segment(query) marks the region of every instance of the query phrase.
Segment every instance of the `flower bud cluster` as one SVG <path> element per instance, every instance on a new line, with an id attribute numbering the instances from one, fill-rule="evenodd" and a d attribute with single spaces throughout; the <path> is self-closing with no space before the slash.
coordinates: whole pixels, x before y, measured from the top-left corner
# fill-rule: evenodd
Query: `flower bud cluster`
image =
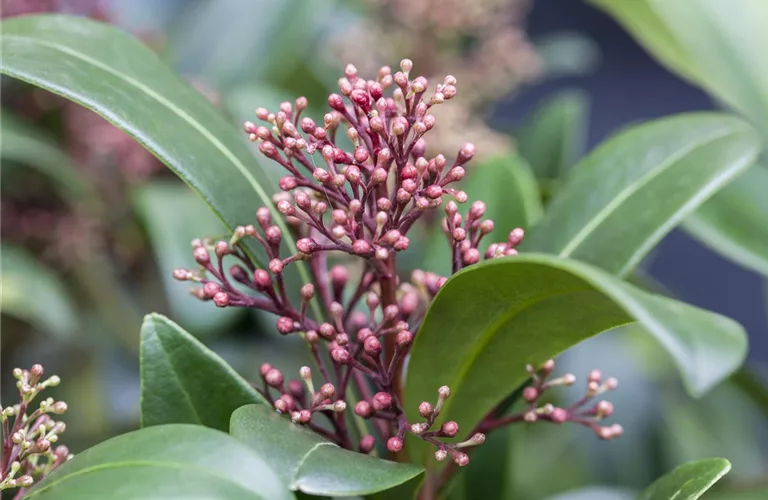
<path id="1" fill-rule="evenodd" d="M 0 463 L 0 491 L 5 489 L 20 488 L 22 493 L 32 486 L 34 482 L 44 477 L 60 464 L 72 457 L 65 445 L 54 446 L 67 427 L 64 422 L 54 420 L 53 416 L 65 413 L 68 407 L 64 401 L 56 401 L 52 398 L 43 399 L 31 413 L 27 413 L 32 407 L 33 400 L 46 388 L 56 386 L 61 382 L 56 374 L 44 380 L 44 368 L 38 363 L 27 370 L 16 368 L 12 372 L 17 381 L 20 400 L 18 404 L 6 407 L 0 411 L 0 424 L 2 424 L 2 438 L 3 454 Z"/>

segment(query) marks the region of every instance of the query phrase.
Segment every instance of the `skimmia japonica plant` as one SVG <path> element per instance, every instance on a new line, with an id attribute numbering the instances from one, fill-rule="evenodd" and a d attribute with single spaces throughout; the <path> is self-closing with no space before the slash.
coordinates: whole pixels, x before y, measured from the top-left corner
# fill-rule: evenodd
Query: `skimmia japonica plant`
<path id="1" fill-rule="evenodd" d="M 463 214 L 459 207 L 467 201 L 467 194 L 458 188 L 476 149 L 471 143 L 463 143 L 454 157 L 427 154 L 427 138 L 437 122 L 429 110 L 456 97 L 458 81 L 450 75 L 431 89 L 425 76 L 411 77 L 413 63 L 405 58 L 394 75 L 390 67 L 381 67 L 375 80 L 364 79 L 350 63 L 339 81 L 340 94 L 330 94 L 322 125 L 301 114 L 309 106 L 305 97 L 282 103 L 276 112 L 257 107 L 256 114 L 264 125 L 246 122 L 243 128 L 251 141 L 259 141 L 259 151 L 286 170 L 273 201 L 299 239 L 293 248 L 286 248 L 280 227 L 274 225 L 268 207 L 258 209 L 255 225 L 237 226 L 230 240 L 192 242 L 199 270 L 177 269 L 175 279 L 200 283 L 195 295 L 220 307 L 250 307 L 278 314 L 276 328 L 283 335 L 300 335 L 308 345 L 320 373 L 303 366 L 299 380 L 286 381 L 283 372 L 267 363 L 261 366 L 262 393 L 276 409 L 297 424 L 307 426 L 343 447 L 369 454 L 380 440 L 392 454 L 402 451 L 407 432 L 433 445 L 438 462 L 449 458 L 462 467 L 470 462 L 465 448 L 483 443 L 487 432 L 511 422 L 545 420 L 556 423 L 575 422 L 591 428 L 600 438 L 610 439 L 622 433 L 620 425 L 603 426 L 599 422 L 614 411 L 611 403 L 592 399 L 617 385 L 612 377 L 601 383 L 600 372 L 590 373 L 587 394 L 571 407 L 562 408 L 540 403 L 540 395 L 550 387 L 575 383 L 574 374 L 548 379 L 555 366 L 551 359 L 539 368 L 527 367 L 535 383 L 523 391 L 529 407 L 521 414 L 475 422 L 435 422 L 452 389 L 435 379 L 435 400 L 421 402 L 416 409 L 403 406 L 401 383 L 406 359 L 428 305 L 448 278 L 423 270 L 415 270 L 407 282 L 397 270 L 397 255 L 409 249 L 408 233 L 428 211 L 444 210 L 442 225 L 450 247 L 453 272 L 487 259 L 516 255 L 524 233 L 521 228 L 510 228 L 506 242 L 493 242 L 482 252 L 483 238 L 494 230 L 494 220 L 484 219 L 486 204 L 476 200 Z M 286 267 L 298 261 L 307 262 L 314 282 L 303 285 L 294 303 L 283 277 Z M 371 420 L 374 431 L 355 442 L 350 439 L 347 406 L 350 391 L 362 397 L 354 406 L 354 415 Z M 268 265 L 263 269 L 239 243 L 252 237 L 269 257 Z M 329 268 L 329 255 L 340 252 L 354 258 Z M 318 302 L 323 316 L 311 317 L 309 302 Z M 324 417 L 333 428 L 329 432 L 318 425 Z M 349 152 L 343 147 L 341 136 L 352 142 Z M 355 283 L 349 283 L 351 275 L 359 276 Z"/>
<path id="2" fill-rule="evenodd" d="M 141 429 L 108 440 L 75 455 L 47 448 L 64 427 L 41 414 L 63 406 L 49 400 L 29 414 L 27 408 L 40 383 L 42 368 L 18 372 L 22 403 L 4 410 L 2 482 L 26 498 L 103 499 L 163 498 L 290 499 L 296 493 L 332 497 L 373 495 L 390 489 L 396 498 L 449 498 L 466 485 L 485 483 L 484 452 L 501 464 L 505 458 L 493 450 L 496 429 L 512 424 L 576 424 L 563 427 L 609 440 L 634 430 L 605 420 L 614 414 L 613 404 L 603 398 L 618 382 L 595 369 L 582 375 L 586 389 L 571 402 L 555 389 L 576 384 L 577 375 L 555 373 L 554 356 L 595 335 L 634 322 L 668 351 L 690 395 L 701 395 L 737 370 L 747 351 L 745 331 L 734 321 L 632 284 L 638 264 L 659 241 L 710 196 L 755 162 L 761 143 L 748 123 L 723 113 L 691 113 L 633 126 L 604 142 L 555 183 L 548 182 L 564 165 L 537 165 L 533 172 L 516 155 L 490 161 L 470 143 L 456 144 L 457 154 L 433 151 L 440 128 L 435 116 L 462 98 L 461 82 L 450 75 L 436 82 L 412 75 L 413 63 L 403 59 L 397 72 L 385 67 L 370 81 L 348 65 L 321 121 L 315 121 L 307 98 L 281 103 L 277 109 L 256 108 L 256 120 L 244 124 L 245 134 L 262 156 L 282 170 L 280 180 L 271 186 L 242 139 L 210 103 L 176 76 L 141 43 L 102 23 L 63 16 L 29 16 L 3 22 L 3 73 L 60 94 L 95 111 L 131 134 L 198 193 L 226 226 L 228 236 L 218 241 L 201 236 L 192 245 L 193 268 L 177 268 L 172 277 L 191 286 L 212 316 L 237 307 L 265 312 L 279 334 L 303 341 L 310 363 L 290 375 L 268 357 L 250 382 L 181 326 L 158 314 L 147 315 L 140 334 Z M 695 499 L 729 469 L 729 462 L 719 459 L 685 465 L 653 484 L 642 499 L 675 498 L 682 490 Z M 444 243 L 439 252 L 425 252 L 419 245 L 435 229 Z M 405 265 L 408 255 L 427 253 L 420 266 Z"/>

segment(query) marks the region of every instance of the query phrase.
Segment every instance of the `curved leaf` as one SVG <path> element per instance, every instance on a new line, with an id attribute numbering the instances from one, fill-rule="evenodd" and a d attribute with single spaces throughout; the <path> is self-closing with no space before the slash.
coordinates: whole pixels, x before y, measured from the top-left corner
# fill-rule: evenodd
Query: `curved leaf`
<path id="1" fill-rule="evenodd" d="M 69 336 L 75 333 L 78 326 L 78 319 L 72 302 L 64 285 L 53 272 L 42 265 L 20 248 L 3 245 L 0 249 L 0 268 L 2 291 L 0 295 L 0 308 L 3 314 L 11 315 L 28 322 L 43 332 L 50 333 L 61 336 Z"/>
<path id="2" fill-rule="evenodd" d="M 424 471 L 419 467 L 387 461 L 343 449 L 303 427 L 295 425 L 266 406 L 250 405 L 237 409 L 232 415 L 230 433 L 263 456 L 267 456 L 285 484 L 292 490 L 314 495 L 333 496 L 362 496 L 392 488 L 407 481 Z"/>
<path id="3" fill-rule="evenodd" d="M 474 169 L 470 169 L 467 180 L 462 188 L 468 195 L 468 205 L 480 199 L 488 206 L 484 217 L 494 221 L 494 232 L 483 237 L 486 245 L 492 242 L 505 241 L 510 230 L 516 227 L 521 227 L 528 230 L 542 217 L 543 209 L 536 180 L 525 160 L 517 155 L 510 155 L 485 160 Z M 450 275 L 452 253 L 441 223 L 431 225 L 425 256 L 427 263 L 425 268 L 442 275 Z"/>
<path id="4" fill-rule="evenodd" d="M 759 165 L 748 170 L 702 205 L 697 211 L 685 220 L 682 227 L 687 232 L 715 252 L 747 268 L 768 276 L 768 198 L 765 194 L 768 190 L 768 169 Z"/>
<path id="5" fill-rule="evenodd" d="M 436 399 L 435 392 L 440 385 L 448 385 L 453 392 L 440 416 L 441 421 L 450 419 L 469 429 L 528 377 L 524 367 L 529 363 L 537 365 L 591 336 L 626 323 L 637 321 L 666 348 L 675 361 L 690 392 L 700 395 L 734 371 L 741 363 L 746 353 L 747 339 L 742 327 L 728 318 L 696 308 L 680 302 L 643 292 L 590 265 L 545 255 L 526 254 L 508 258 L 496 259 L 473 266 L 454 275 L 441 290 L 429 308 L 412 348 L 405 388 L 406 408 L 416 408 L 420 401 Z"/>
<path id="6" fill-rule="evenodd" d="M 655 244 L 707 199 L 751 165 L 759 152 L 760 142 L 756 133 L 744 122 L 731 116 L 712 113 L 692 113 L 652 121 L 626 130 L 601 145 L 576 166 L 566 178 L 564 185 L 552 201 L 544 217 L 522 245 L 525 250 L 550 253 L 591 263 L 621 277 L 630 273 Z"/>
<path id="7" fill-rule="evenodd" d="M 55 145 L 52 141 L 45 137 L 37 130 L 15 117 L 4 111 L 0 116 L 0 140 L 3 144 L 0 148 L 0 156 L 3 160 L 3 169 L 7 168 L 7 161 L 14 162 L 35 168 L 55 181 L 61 190 L 61 194 L 66 201 L 73 202 L 82 201 L 83 197 L 93 197 L 95 193 L 92 186 L 79 174 L 68 156 Z"/>
<path id="8" fill-rule="evenodd" d="M 532 168 L 536 178 L 550 180 L 557 179 L 576 163 L 585 152 L 588 127 L 589 99 L 586 93 L 576 90 L 566 90 L 546 99 L 526 120 L 516 135 L 519 154 L 528 161 Z"/>
<path id="9" fill-rule="evenodd" d="M 192 256 L 190 241 L 201 236 L 218 237 L 224 235 L 226 230 L 215 216 L 197 196 L 180 183 L 166 183 L 158 181 L 138 187 L 133 198 L 133 206 L 136 213 L 143 219 L 161 276 L 172 317 L 186 330 L 197 336 L 220 331 L 246 312 L 244 309 L 230 308 L 215 310 L 210 303 L 203 303 L 191 297 L 189 284 L 179 282 L 172 277 L 173 269 L 180 267 L 198 267 Z"/>
<path id="10" fill-rule="evenodd" d="M 32 489 L 24 498 L 67 500 L 132 500 L 140 498 L 197 498 L 231 500 L 286 500 L 295 498 L 283 485 L 266 460 L 225 433 L 195 425 L 173 424 L 137 430 L 108 440 L 79 454 L 55 470 L 43 481 Z"/>
<path id="11" fill-rule="evenodd" d="M 713 458 L 686 463 L 658 479 L 642 493 L 638 496 L 636 500 L 695 500 L 709 490 L 713 484 L 730 471 L 731 465 L 728 460 L 721 458 Z"/>
<path id="12" fill-rule="evenodd" d="M 141 411 L 142 427 L 173 423 L 192 423 L 226 431 L 229 427 L 230 414 L 238 407 L 253 403 L 268 403 L 250 384 L 239 376 L 226 362 L 196 339 L 167 318 L 158 314 L 150 314 L 145 317 L 141 332 L 140 363 L 141 367 Z"/>
<path id="13" fill-rule="evenodd" d="M 128 133 L 162 161 L 200 195 L 231 231 L 236 225 L 249 223 L 260 205 L 268 206 L 275 215 L 275 223 L 280 225 L 289 248 L 294 244 L 291 234 L 276 210 L 265 187 L 264 178 L 242 137 L 204 97 L 174 74 L 152 51 L 135 39 L 109 25 L 78 17 L 55 15 L 14 17 L 2 23 L 3 58 L 0 64 L 1 72 L 63 96 L 92 110 Z M 305 282 L 309 281 L 305 265 L 300 263 L 299 269 Z"/>
<path id="14" fill-rule="evenodd" d="M 613 16 L 656 57 L 669 68 L 750 118 L 764 137 L 768 139 L 768 69 L 764 63 L 765 50 L 768 45 L 768 32 L 764 29 L 768 19 L 768 3 L 761 1 L 724 2 L 719 0 L 632 0 L 589 0 Z"/>

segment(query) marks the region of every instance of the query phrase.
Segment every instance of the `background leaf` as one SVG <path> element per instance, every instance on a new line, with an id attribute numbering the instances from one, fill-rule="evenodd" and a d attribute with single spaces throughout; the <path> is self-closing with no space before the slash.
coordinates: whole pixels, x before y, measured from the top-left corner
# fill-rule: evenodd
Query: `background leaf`
<path id="1" fill-rule="evenodd" d="M 708 489 L 731 469 L 731 465 L 726 459 L 718 458 L 712 458 L 683 464 L 657 480 L 636 499 L 639 500 L 695 500 L 705 493 Z"/>
<path id="2" fill-rule="evenodd" d="M 2 292 L 0 296 L 0 308 L 3 314 L 11 315 L 29 323 L 44 332 L 64 337 L 75 335 L 79 325 L 76 312 L 64 285 L 54 273 L 20 248 L 3 245 L 0 249 L 0 268 Z"/>
<path id="3" fill-rule="evenodd" d="M 112 26 L 77 17 L 50 15 L 14 17 L 2 23 L 3 56 L 0 69 L 3 73 L 61 95 L 92 110 L 127 132 L 168 166 L 203 198 L 230 230 L 237 225 L 251 223 L 260 204 L 269 207 L 275 215 L 275 224 L 281 226 L 286 245 L 293 247 L 293 237 L 274 207 L 268 193 L 263 186 L 264 176 L 245 144 L 242 132 L 238 132 L 203 96 L 181 80 L 144 45 Z M 304 263 L 298 266 L 304 281 L 309 282 Z"/>
<path id="4" fill-rule="evenodd" d="M 689 390 L 700 395 L 735 370 L 742 362 L 746 353 L 746 335 L 740 325 L 725 317 L 695 308 L 686 304 L 643 292 L 589 265 L 544 255 L 526 254 L 509 258 L 497 259 L 473 266 L 454 275 L 441 290 L 429 308 L 412 348 L 405 388 L 406 409 L 415 408 L 422 400 L 433 401 L 438 386 L 445 384 L 451 388 L 452 394 L 438 420 L 454 419 L 468 431 L 490 410 L 528 378 L 524 366 L 529 363 L 536 365 L 595 334 L 637 320 L 673 357 Z"/>
<path id="5" fill-rule="evenodd" d="M 585 153 L 588 128 L 589 99 L 586 93 L 576 90 L 567 90 L 556 94 L 542 102 L 525 121 L 516 134 L 518 150 L 522 157 L 526 159 L 531 166 L 536 178 L 550 180 L 559 178 Z"/>
<path id="6" fill-rule="evenodd" d="M 286 500 L 294 498 L 284 487 L 266 460 L 223 432 L 195 425 L 171 424 L 138 430 L 108 440 L 79 454 L 55 470 L 42 482 L 34 487 L 24 498 L 67 500 L 133 500 L 139 498 L 197 498 L 231 500 Z"/>
<path id="7" fill-rule="evenodd" d="M 524 159 L 517 155 L 509 155 L 484 161 L 475 168 L 470 169 L 465 183 L 461 187 L 468 195 L 468 202 L 465 206 L 470 206 L 474 201 L 481 200 L 487 204 L 487 211 L 484 217 L 494 221 L 494 231 L 489 235 L 484 236 L 485 245 L 481 249 L 493 242 L 506 241 L 509 231 L 515 227 L 530 228 L 541 218 L 543 210 L 536 180 Z M 438 221 L 431 225 L 425 255 L 424 268 L 442 275 L 450 275 L 452 253 L 441 223 Z M 440 217 L 445 217 L 443 212 Z"/>
<path id="8" fill-rule="evenodd" d="M 138 188 L 135 193 L 133 203 L 136 213 L 142 218 L 148 234 L 165 290 L 165 295 L 169 302 L 171 314 L 183 328 L 195 335 L 209 334 L 225 328 L 246 312 L 244 309 L 232 308 L 221 309 L 213 307 L 211 303 L 204 303 L 192 296 L 189 283 L 181 283 L 173 278 L 172 273 L 175 268 L 184 267 L 193 269 L 198 267 L 192 256 L 191 242 L 194 238 L 207 237 L 220 237 L 226 234 L 226 229 L 202 201 L 183 185 L 156 181 Z"/>
<path id="9" fill-rule="evenodd" d="M 549 206 L 545 216 L 523 243 L 524 250 L 550 253 L 591 263 L 620 276 L 627 276 L 650 250 L 687 215 L 752 164 L 760 150 L 758 135 L 745 122 L 730 116 L 711 113 L 692 113 L 653 121 L 628 129 L 602 144 L 577 165 L 566 178 L 563 186 Z"/>
<path id="10" fill-rule="evenodd" d="M 729 258 L 739 265 L 768 276 L 768 195 L 768 170 L 761 165 L 757 165 L 744 173 L 702 205 L 698 210 L 684 221 L 683 229 L 715 252 Z"/>
<path id="11" fill-rule="evenodd" d="M 230 415 L 238 407 L 252 403 L 269 403 L 246 381 L 239 376 L 224 360 L 170 320 L 158 314 L 150 314 L 145 317 L 141 332 L 141 415 L 143 427 L 172 423 L 192 423 L 227 431 Z"/>
<path id="12" fill-rule="evenodd" d="M 346 496 L 367 495 L 394 487 L 419 475 L 423 469 L 407 464 L 400 464 L 379 459 L 340 448 L 306 428 L 292 424 L 290 420 L 265 406 L 249 405 L 236 410 L 232 416 L 230 433 L 263 456 L 270 456 L 270 462 L 286 485 L 291 489 L 314 495 L 335 496 Z"/>

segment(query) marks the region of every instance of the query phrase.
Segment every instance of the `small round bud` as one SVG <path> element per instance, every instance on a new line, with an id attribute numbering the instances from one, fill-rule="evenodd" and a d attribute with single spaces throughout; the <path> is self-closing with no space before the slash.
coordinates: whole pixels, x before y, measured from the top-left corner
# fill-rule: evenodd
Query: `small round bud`
<path id="1" fill-rule="evenodd" d="M 311 380 L 312 376 L 312 372 L 310 367 L 306 366 L 302 366 L 299 371 L 300 377 L 305 380 Z"/>
<path id="2" fill-rule="evenodd" d="M 280 388 L 283 383 L 283 375 L 281 371 L 275 368 L 271 368 L 265 375 L 265 380 L 267 383 L 269 385 L 276 388 Z"/>
<path id="3" fill-rule="evenodd" d="M 335 94 L 330 94 L 328 98 L 328 105 L 333 109 L 337 111 L 342 112 L 346 110 L 345 106 L 344 101 L 341 95 Z"/>
<path id="4" fill-rule="evenodd" d="M 289 411 L 288 404 L 282 399 L 278 399 L 274 401 L 273 406 L 279 413 L 286 413 Z"/>
<path id="5" fill-rule="evenodd" d="M 258 290 L 262 291 L 272 286 L 272 282 L 268 272 L 263 269 L 256 269 L 253 274 L 253 278 L 254 284 Z M 282 265 L 282 262 L 279 263 Z"/>
<path id="6" fill-rule="evenodd" d="M 458 155 L 458 162 L 462 164 L 467 162 L 473 158 L 476 152 L 475 146 L 471 143 L 465 143 L 460 149 Z"/>
<path id="7" fill-rule="evenodd" d="M 396 342 L 397 346 L 401 349 L 405 349 L 412 343 L 413 339 L 413 334 L 407 330 L 403 330 L 398 333 L 396 337 Z"/>
<path id="8" fill-rule="evenodd" d="M 438 395 L 439 399 L 447 400 L 450 396 L 451 392 L 449 387 L 444 385 L 445 386 L 441 386 L 438 390 Z"/>
<path id="9" fill-rule="evenodd" d="M 370 403 L 366 401 L 359 401 L 355 406 L 354 410 L 355 414 L 363 418 L 370 418 L 374 411 Z"/>
<path id="10" fill-rule="evenodd" d="M 442 434 L 448 437 L 455 437 L 459 430 L 458 424 L 454 421 L 449 421 L 442 424 L 440 431 Z"/>
<path id="11" fill-rule="evenodd" d="M 42 365 L 38 364 L 34 364 L 30 369 L 30 375 L 34 378 L 32 379 L 37 380 L 41 378 L 44 373 L 44 369 Z"/>
<path id="12" fill-rule="evenodd" d="M 380 341 L 375 336 L 371 336 L 365 339 L 364 346 L 365 353 L 375 358 L 381 354 L 382 348 Z"/>
<path id="13" fill-rule="evenodd" d="M 194 249 L 193 254 L 195 261 L 199 264 L 204 266 L 210 262 L 210 256 L 207 250 L 203 246 L 199 246 Z"/>
<path id="14" fill-rule="evenodd" d="M 435 199 L 439 198 L 443 195 L 442 187 L 436 184 L 432 185 L 430 185 L 426 190 L 426 194 L 428 198 Z"/>
<path id="15" fill-rule="evenodd" d="M 273 367 L 271 364 L 267 363 L 263 363 L 260 367 L 259 371 L 261 375 L 262 376 L 266 376 L 266 375 Z"/>
<path id="16" fill-rule="evenodd" d="M 228 306 L 230 301 L 230 295 L 227 293 L 222 291 L 217 293 L 213 297 L 213 301 L 217 307 L 223 308 Z"/>
<path id="17" fill-rule="evenodd" d="M 278 318 L 276 325 L 279 332 L 284 335 L 291 333 L 295 330 L 295 325 L 293 319 L 284 315 L 283 317 Z"/>
<path id="18" fill-rule="evenodd" d="M 370 435 L 365 435 L 360 441 L 359 445 L 359 449 L 361 453 L 367 454 L 371 452 L 375 447 L 376 442 L 374 436 Z"/>
<path id="19" fill-rule="evenodd" d="M 464 265 L 472 265 L 478 263 L 480 259 L 480 253 L 478 249 L 474 248 L 471 248 L 462 253 L 462 261 Z"/>
<path id="20" fill-rule="evenodd" d="M 16 482 L 17 486 L 25 487 L 29 487 L 33 485 L 34 481 L 34 479 L 29 475 L 23 475 L 16 478 Z"/>
<path id="21" fill-rule="evenodd" d="M 457 453 L 454 457 L 454 461 L 458 466 L 462 467 L 468 465 L 470 460 L 468 455 L 465 453 Z"/>
<path id="22" fill-rule="evenodd" d="M 352 249 L 355 254 L 362 256 L 370 256 L 373 250 L 369 242 L 363 239 L 359 239 L 354 241 L 352 245 Z"/>
<path id="23" fill-rule="evenodd" d="M 418 408 L 419 413 L 422 417 L 427 418 L 431 416 L 434 410 L 433 405 L 426 401 L 422 401 L 424 402 L 421 402 Z"/>
<path id="24" fill-rule="evenodd" d="M 391 437 L 387 442 L 387 449 L 391 452 L 395 453 L 401 451 L 403 447 L 403 440 L 398 437 Z"/>
<path id="25" fill-rule="evenodd" d="M 444 461 L 447 457 L 448 455 L 447 451 L 443 449 L 440 449 L 436 451 L 434 455 L 436 460 L 440 462 Z"/>
<path id="26" fill-rule="evenodd" d="M 604 384 L 605 389 L 608 390 L 613 390 L 617 388 L 618 386 L 618 380 L 614 377 L 610 377 L 612 378 L 607 379 L 605 383 Z"/>
<path id="27" fill-rule="evenodd" d="M 310 300 L 314 297 L 315 291 L 314 285 L 310 283 L 309 283 L 302 286 L 300 292 L 302 297 L 305 301 L 309 301 Z"/>
<path id="28" fill-rule="evenodd" d="M 332 339 L 336 336 L 336 332 L 334 327 L 329 323 L 322 323 L 319 328 L 319 334 L 328 339 Z"/>
<path id="29" fill-rule="evenodd" d="M 305 254 L 310 254 L 316 249 L 317 245 L 314 239 L 310 238 L 300 238 L 296 243 L 296 247 L 299 252 Z"/>
<path id="30" fill-rule="evenodd" d="M 424 423 L 413 423 L 410 428 L 412 433 L 417 434 L 415 435 L 420 435 L 427 431 L 429 427 L 428 424 Z"/>
<path id="31" fill-rule="evenodd" d="M 342 400 L 337 400 L 333 405 L 333 411 L 339 413 L 346 411 L 346 402 Z"/>
<path id="32" fill-rule="evenodd" d="M 41 438 L 36 441 L 35 445 L 35 449 L 37 452 L 41 452 L 43 453 L 50 449 L 51 445 L 51 443 L 48 439 L 42 438 Z"/>
<path id="33" fill-rule="evenodd" d="M 390 408 L 392 404 L 392 396 L 385 392 L 378 392 L 373 396 L 372 401 L 372 405 L 374 410 L 378 411 L 385 410 Z"/>
<path id="34" fill-rule="evenodd" d="M 344 365 L 349 363 L 351 356 L 348 350 L 344 348 L 339 347 L 332 350 L 331 355 L 332 359 L 337 363 Z"/>
<path id="35" fill-rule="evenodd" d="M 279 259 L 271 259 L 268 265 L 269 269 L 272 274 L 277 275 L 281 274 L 284 268 L 284 266 L 283 262 Z"/>
<path id="36" fill-rule="evenodd" d="M 357 333 L 357 340 L 360 342 L 364 342 L 373 335 L 373 332 L 368 328 L 361 328 Z"/>
<path id="37" fill-rule="evenodd" d="M 294 398 L 299 399 L 303 399 L 305 394 L 305 387 L 303 383 L 295 379 L 291 379 L 288 383 L 288 391 Z"/>
<path id="38" fill-rule="evenodd" d="M 558 424 L 563 423 L 567 420 L 568 416 L 568 412 L 563 408 L 555 407 L 550 414 L 551 421 Z"/>
<path id="39" fill-rule="evenodd" d="M 601 372 L 598 370 L 593 370 L 589 373 L 588 378 L 588 382 L 593 382 L 600 383 L 602 376 Z"/>
<path id="40" fill-rule="evenodd" d="M 204 296 L 208 298 L 212 298 L 222 290 L 219 284 L 212 282 L 207 282 L 203 287 L 203 292 Z"/>
<path id="41" fill-rule="evenodd" d="M 524 399 L 529 402 L 533 402 L 537 400 L 539 396 L 539 394 L 538 390 L 534 387 L 529 386 L 524 389 L 523 394 Z"/>
<path id="42" fill-rule="evenodd" d="M 494 228 L 494 223 L 491 219 L 487 219 L 481 222 L 479 227 L 482 234 L 489 234 L 493 232 Z"/>

